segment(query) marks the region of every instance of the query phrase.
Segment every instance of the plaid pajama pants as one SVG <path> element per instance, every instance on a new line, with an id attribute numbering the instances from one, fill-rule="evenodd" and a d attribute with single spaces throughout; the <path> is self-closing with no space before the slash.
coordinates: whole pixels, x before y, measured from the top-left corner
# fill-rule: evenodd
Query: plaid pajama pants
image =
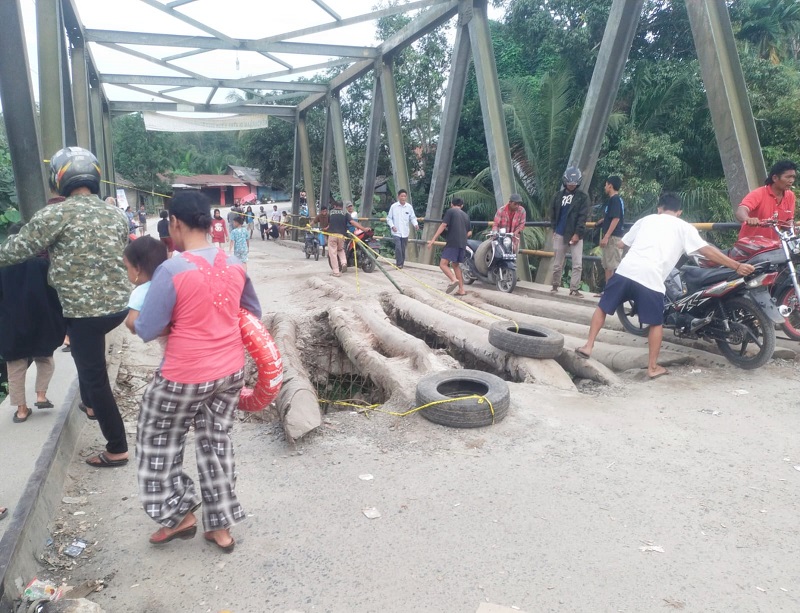
<path id="1" fill-rule="evenodd" d="M 137 474 L 140 500 L 147 514 L 162 526 L 173 528 L 200 502 L 193 480 L 182 470 L 186 439 L 190 426 L 195 425 L 195 449 L 202 499 L 203 524 L 206 531 L 228 528 L 244 519 L 245 514 L 235 495 L 235 480 L 234 453 L 230 434 L 238 401 L 244 382 L 244 369 L 227 377 L 200 384 L 183 384 L 166 380 L 158 370 L 144 393 L 138 423 L 136 451 L 138 464 Z"/>

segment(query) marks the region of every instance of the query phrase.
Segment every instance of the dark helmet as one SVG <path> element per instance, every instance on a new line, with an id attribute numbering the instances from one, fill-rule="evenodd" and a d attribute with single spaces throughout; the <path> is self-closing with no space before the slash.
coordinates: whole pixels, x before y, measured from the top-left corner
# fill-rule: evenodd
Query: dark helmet
<path id="1" fill-rule="evenodd" d="M 582 178 L 582 174 L 580 169 L 578 167 L 570 165 L 565 171 L 562 180 L 565 187 L 568 184 L 575 184 L 580 186 Z"/>
<path id="2" fill-rule="evenodd" d="M 60 150 L 51 157 L 50 164 L 50 186 L 53 191 L 63 196 L 68 196 L 71 192 L 80 187 L 87 187 L 94 195 L 100 192 L 100 186 L 101 170 L 97 158 L 88 150 L 78 147 L 68 147 Z"/>

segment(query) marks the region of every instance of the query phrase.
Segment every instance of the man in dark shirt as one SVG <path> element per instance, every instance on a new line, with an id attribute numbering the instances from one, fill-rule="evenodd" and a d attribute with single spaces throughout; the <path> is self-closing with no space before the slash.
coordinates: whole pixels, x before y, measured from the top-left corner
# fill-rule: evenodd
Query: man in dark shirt
<path id="1" fill-rule="evenodd" d="M 344 248 L 349 216 L 343 209 L 341 202 L 334 202 L 328 216 L 328 226 L 323 228 L 328 234 L 328 254 L 333 276 L 338 277 L 341 275 L 340 268 L 342 273 L 347 271 L 347 260 Z"/>
<path id="2" fill-rule="evenodd" d="M 604 216 L 599 222 L 602 229 L 602 237 L 600 241 L 601 253 L 601 263 L 604 269 L 607 283 L 621 261 L 622 251 L 619 241 L 624 234 L 624 203 L 619 194 L 622 180 L 619 176 L 613 175 L 608 177 L 604 187 L 605 193 L 609 198 L 604 207 Z"/>
<path id="3" fill-rule="evenodd" d="M 447 293 L 451 293 L 458 287 L 457 295 L 465 295 L 462 272 L 459 264 L 465 261 L 467 240 L 471 233 L 469 216 L 463 210 L 463 200 L 459 198 L 453 198 L 451 206 L 444 215 L 442 222 L 434 235 L 427 245 L 430 250 L 436 240 L 443 232 L 447 230 L 446 244 L 442 251 L 440 265 L 441 269 L 450 282 L 447 288 Z M 455 264 L 451 270 L 450 266 L 451 262 Z"/>
<path id="4" fill-rule="evenodd" d="M 551 226 L 553 230 L 553 246 L 554 250 L 552 284 L 551 292 L 556 293 L 561 285 L 563 267 L 567 252 L 571 253 L 572 265 L 569 296 L 582 297 L 580 290 L 582 271 L 583 239 L 589 208 L 589 202 L 587 194 L 579 190 L 583 174 L 578 167 L 570 166 L 566 170 L 562 179 L 563 188 L 556 193 L 551 204 Z"/>

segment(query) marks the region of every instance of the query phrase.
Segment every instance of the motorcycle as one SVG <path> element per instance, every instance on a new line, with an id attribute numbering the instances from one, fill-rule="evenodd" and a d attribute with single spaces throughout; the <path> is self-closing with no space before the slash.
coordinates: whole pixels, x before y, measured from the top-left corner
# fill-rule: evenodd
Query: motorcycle
<path id="1" fill-rule="evenodd" d="M 373 253 L 378 253 L 380 248 L 380 244 L 378 240 L 374 238 L 374 232 L 371 228 L 364 231 L 356 229 L 352 234 L 361 241 L 356 244 L 355 239 L 349 239 L 345 241 L 345 252 L 348 267 L 354 267 L 357 259 L 358 266 L 366 273 L 372 273 L 376 267 L 376 263 L 374 257 L 369 257 Z M 369 253 L 364 244 L 371 250 Z"/>
<path id="2" fill-rule="evenodd" d="M 467 241 L 466 258 L 460 265 L 464 282 L 468 286 L 478 280 L 491 285 L 495 284 L 501 292 L 510 293 L 514 291 L 517 281 L 516 262 L 517 256 L 513 248 L 513 237 L 502 228 L 495 233 L 491 233 L 489 239 L 483 242 L 471 239 Z"/>
<path id="3" fill-rule="evenodd" d="M 770 293 L 778 305 L 785 307 L 787 314 L 780 326 L 791 340 L 800 340 L 800 303 L 797 298 L 800 294 L 800 286 L 797 275 L 796 263 L 800 262 L 800 238 L 792 224 L 782 230 L 774 220 L 762 222 L 761 226 L 771 226 L 777 235 L 776 239 L 772 240 L 761 237 L 747 238 L 737 241 L 726 254 L 733 259 L 745 263 L 755 264 L 768 261 L 780 273 L 770 289 Z M 700 256 L 697 263 L 703 267 L 710 267 L 714 264 Z"/>
<path id="4" fill-rule="evenodd" d="M 775 325 L 783 322 L 784 310 L 777 307 L 770 296 L 768 289 L 779 275 L 768 262 L 754 264 L 756 271 L 747 277 L 739 277 L 728 268 L 706 268 L 684 265 L 680 270 L 674 269 L 665 283 L 664 328 L 671 329 L 676 337 L 714 341 L 722 354 L 728 361 L 743 369 L 754 369 L 763 365 L 771 358 L 775 348 Z M 647 336 L 648 326 L 639 322 L 635 301 L 629 301 L 617 308 L 617 315 L 625 330 L 639 336 Z"/>
<path id="5" fill-rule="evenodd" d="M 313 230 L 306 230 L 304 233 L 304 252 L 308 260 L 313 256 L 316 261 L 318 261 L 320 253 L 320 245 L 317 237 L 318 229 Z"/>

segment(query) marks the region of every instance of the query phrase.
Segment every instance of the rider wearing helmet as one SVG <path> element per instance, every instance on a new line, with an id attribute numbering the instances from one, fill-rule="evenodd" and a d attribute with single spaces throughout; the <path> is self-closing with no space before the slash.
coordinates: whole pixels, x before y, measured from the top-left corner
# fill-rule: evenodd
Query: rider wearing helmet
<path id="1" fill-rule="evenodd" d="M 130 287 L 122 258 L 123 251 L 128 241 L 128 220 L 120 209 L 99 199 L 101 172 L 97 159 L 90 151 L 77 147 L 67 147 L 51 157 L 50 188 L 66 199 L 38 210 L 17 235 L 9 237 L 0 247 L 0 267 L 24 261 L 46 248 L 50 257 L 49 284 L 57 290 L 69 330 L 72 354 L 77 370 L 83 407 L 91 418 L 96 418 L 107 441 L 106 451 L 86 462 L 100 467 L 119 466 L 128 462 L 128 448 L 124 426 L 108 380 L 105 358 L 105 335 L 125 320 Z"/>
<path id="2" fill-rule="evenodd" d="M 554 233 L 553 239 L 554 255 L 552 283 L 552 292 L 557 292 L 560 286 L 563 267 L 568 248 L 572 259 L 572 270 L 570 284 L 570 296 L 582 297 L 580 290 L 582 267 L 583 241 L 585 226 L 589 211 L 589 200 L 587 194 L 578 190 L 582 180 L 582 173 L 575 165 L 569 165 L 562 178 L 563 188 L 554 196 L 551 206 L 551 227 Z"/>

